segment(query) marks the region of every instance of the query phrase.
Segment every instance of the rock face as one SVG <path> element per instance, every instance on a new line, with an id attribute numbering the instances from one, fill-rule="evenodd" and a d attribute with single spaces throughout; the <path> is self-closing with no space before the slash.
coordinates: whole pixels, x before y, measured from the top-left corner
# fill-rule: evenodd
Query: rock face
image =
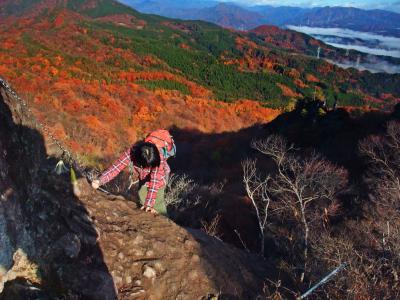
<path id="1" fill-rule="evenodd" d="M 227 245 L 199 231 L 182 228 L 165 218 L 138 211 L 135 203 L 113 196 L 108 196 L 93 190 L 83 177 L 78 182 L 81 196 L 77 197 L 67 175 L 59 176 L 54 174 L 55 159 L 47 157 L 42 136 L 33 126 L 23 108 L 2 90 L 0 98 L 0 289 L 0 299 L 53 299 L 57 297 L 68 299 L 208 299 L 222 294 L 229 299 L 253 299 L 262 294 L 263 280 L 268 273 L 266 263 L 261 259 Z"/>
<path id="2" fill-rule="evenodd" d="M 0 250 L 0 292 L 6 279 L 15 277 L 13 272 L 15 271 L 14 265 L 18 265 L 14 254 L 20 249 L 18 253 L 28 253 L 34 256 L 35 252 L 34 241 L 31 235 L 28 231 L 28 221 L 25 217 L 24 204 L 27 200 L 29 194 L 33 194 L 33 190 L 36 185 L 36 176 L 40 162 L 37 158 L 43 156 L 42 152 L 40 135 L 36 134 L 28 127 L 22 126 L 22 115 L 21 107 L 17 105 L 12 107 L 7 103 L 9 99 L 3 100 L 4 92 L 0 93 Z M 24 165 L 30 166 L 25 169 Z"/>

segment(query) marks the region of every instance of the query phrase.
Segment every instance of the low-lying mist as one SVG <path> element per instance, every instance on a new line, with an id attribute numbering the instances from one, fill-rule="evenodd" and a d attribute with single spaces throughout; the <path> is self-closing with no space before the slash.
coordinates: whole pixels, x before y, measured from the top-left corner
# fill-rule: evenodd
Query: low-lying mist
<path id="1" fill-rule="evenodd" d="M 304 33 L 322 41 L 329 45 L 339 48 L 358 51 L 369 55 L 365 57 L 360 61 L 348 59 L 344 59 L 339 61 L 330 59 L 326 60 L 344 68 L 352 67 L 362 71 L 364 70 L 368 70 L 374 73 L 380 72 L 384 72 L 392 74 L 396 73 L 400 73 L 400 64 L 396 64 L 388 61 L 383 58 L 384 56 L 388 57 L 400 58 L 400 38 L 380 35 L 374 33 L 360 32 L 347 29 L 335 28 L 322 28 L 302 26 L 287 26 L 289 29 Z"/>
<path id="2" fill-rule="evenodd" d="M 375 59 L 369 62 L 357 63 L 357 61 L 344 60 L 339 62 L 340 61 L 329 60 L 331 59 L 327 59 L 325 60 L 329 62 L 337 65 L 341 67 L 346 69 L 349 68 L 354 68 L 363 71 L 367 70 L 373 73 L 377 73 L 382 72 L 392 74 L 400 73 L 400 65 L 396 65 L 383 60 L 379 60 L 375 58 Z"/>

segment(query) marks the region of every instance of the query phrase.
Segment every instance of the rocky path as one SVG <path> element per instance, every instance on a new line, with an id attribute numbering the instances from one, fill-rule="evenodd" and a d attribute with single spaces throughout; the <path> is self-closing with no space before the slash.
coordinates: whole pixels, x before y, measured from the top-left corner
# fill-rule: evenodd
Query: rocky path
<path id="1" fill-rule="evenodd" d="M 122 199 L 103 196 L 98 192 L 92 191 L 83 181 L 81 190 L 87 191 L 81 198 L 100 234 L 99 243 L 104 255 L 104 260 L 113 278 L 118 290 L 118 294 L 121 299 L 207 299 L 214 295 L 224 295 L 229 298 L 246 299 L 252 299 L 261 294 L 263 279 L 267 272 L 266 266 L 263 260 L 227 245 L 215 238 L 207 235 L 200 231 L 181 228 L 166 218 L 145 213 L 136 208 L 136 204 Z"/>

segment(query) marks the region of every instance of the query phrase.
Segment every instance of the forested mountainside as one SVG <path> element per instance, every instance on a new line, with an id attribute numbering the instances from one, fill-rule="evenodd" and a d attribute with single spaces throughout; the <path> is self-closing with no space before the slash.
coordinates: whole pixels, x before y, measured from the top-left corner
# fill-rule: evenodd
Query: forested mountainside
<path id="1" fill-rule="evenodd" d="M 0 139 L 1 157 L 0 185 L 4 209 L 0 210 L 1 241 L 7 246 L 7 252 L 0 252 L 2 278 L 15 283 L 6 287 L 6 298 L 20 288 L 25 292 L 38 292 L 52 278 L 61 292 L 81 296 L 116 295 L 115 284 L 122 300 L 147 291 L 157 299 L 192 299 L 205 294 L 205 299 L 213 299 L 219 290 L 244 300 L 262 292 L 276 299 L 296 298 L 338 266 L 345 266 L 340 275 L 316 292 L 313 297 L 337 299 L 399 298 L 399 192 L 399 76 L 341 69 L 315 57 L 319 47 L 323 57 L 341 57 L 342 52 L 304 35 L 265 25 L 250 32 L 229 30 L 201 21 L 182 21 L 141 14 L 114 1 L 1 1 L 0 8 L 0 74 L 28 104 L 10 96 L 10 90 L 2 90 Z M 49 136 L 49 132 L 87 167 L 105 168 L 120 152 L 152 130 L 167 127 L 175 138 L 179 155 L 169 161 L 175 174 L 167 184 L 170 218 L 182 226 L 200 229 L 218 238 L 211 239 L 203 233 L 179 228 L 164 219 L 142 214 L 128 198 L 135 193 L 126 189 L 127 181 L 116 179 L 105 188 L 128 197 L 106 196 L 93 191 L 82 178 L 81 195 L 77 196 L 68 176 L 54 177 L 54 167 L 62 151 Z M 247 265 L 247 255 L 222 245 L 219 239 L 268 258 L 267 266 L 257 258 Z M 25 119 L 17 113 L 29 109 L 48 130 L 43 136 L 32 126 L 40 127 L 31 114 Z M 14 282 L 22 267 L 28 274 L 27 280 Z M 38 268 L 44 268 L 44 282 L 36 278 Z M 30 254 L 31 261 L 15 249 L 21 248 Z M 161 291 L 152 283 L 161 278 Z M 193 252 L 201 247 L 205 258 Z M 213 268 L 217 261 L 222 261 L 221 268 Z M 125 264 L 134 264 L 129 271 Z"/>
<path id="2" fill-rule="evenodd" d="M 199 21 L 178 21 L 152 15 L 142 14 L 115 1 L 32 1 L 24 0 L 19 2 L 3 1 L 0 5 L 0 41 L 3 46 L 0 50 L 0 74 L 17 88 L 33 107 L 38 117 L 52 125 L 57 136 L 65 141 L 76 151 L 82 151 L 85 143 L 91 156 L 118 151 L 122 144 L 117 142 L 123 136 L 133 141 L 152 128 L 173 126 L 194 128 L 203 131 L 219 131 L 234 130 L 273 119 L 280 110 L 291 109 L 299 98 L 313 98 L 326 101 L 327 105 L 358 106 L 368 109 L 389 107 L 399 99 L 400 76 L 345 70 L 311 56 L 321 47 L 328 52 L 332 49 L 309 37 L 291 32 L 271 30 L 256 30 L 250 33 L 237 32 Z M 109 137 L 108 142 L 95 140 L 100 134 Z M 186 111 L 179 109 L 184 104 Z"/>

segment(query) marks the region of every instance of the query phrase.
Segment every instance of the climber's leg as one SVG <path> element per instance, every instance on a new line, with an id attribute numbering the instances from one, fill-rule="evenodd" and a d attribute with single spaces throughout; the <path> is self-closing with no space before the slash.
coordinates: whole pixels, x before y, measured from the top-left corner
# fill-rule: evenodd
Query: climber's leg
<path id="1" fill-rule="evenodd" d="M 164 216 L 168 216 L 167 211 L 165 200 L 165 187 L 163 187 L 158 190 L 154 208 L 158 213 L 164 215 Z M 139 190 L 139 195 L 140 205 L 144 205 L 148 190 L 146 185 L 144 184 Z"/>

